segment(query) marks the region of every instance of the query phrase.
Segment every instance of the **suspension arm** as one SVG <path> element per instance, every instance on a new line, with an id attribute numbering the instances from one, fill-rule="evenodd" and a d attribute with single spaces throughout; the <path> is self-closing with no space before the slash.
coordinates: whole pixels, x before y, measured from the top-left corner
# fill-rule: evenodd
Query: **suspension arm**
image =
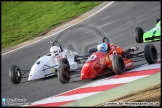
<path id="1" fill-rule="evenodd" d="M 140 54 L 143 54 L 145 52 L 143 51 L 141 52 L 135 53 L 134 55 L 136 56 Z"/>

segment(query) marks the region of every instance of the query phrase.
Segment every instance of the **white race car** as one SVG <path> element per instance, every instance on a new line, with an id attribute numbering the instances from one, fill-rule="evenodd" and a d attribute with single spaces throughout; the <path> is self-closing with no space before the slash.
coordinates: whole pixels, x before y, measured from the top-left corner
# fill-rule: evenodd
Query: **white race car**
<path id="1" fill-rule="evenodd" d="M 19 66 L 15 65 L 12 66 L 9 71 L 9 76 L 11 80 L 12 83 L 17 84 L 21 82 L 22 74 L 23 76 L 25 73 L 29 72 L 28 81 L 34 80 L 47 77 L 50 76 L 56 75 L 58 70 L 58 67 L 60 63 L 62 64 L 64 63 L 69 65 L 70 67 L 70 71 L 77 71 L 78 67 L 78 64 L 82 62 L 80 61 L 84 59 L 84 57 L 83 56 L 79 56 L 77 52 L 66 49 L 63 49 L 59 42 L 57 41 L 52 42 L 51 40 L 52 47 L 50 49 L 50 53 L 45 55 L 41 57 L 35 62 L 30 70 L 24 70 L 20 70 Z M 56 52 L 58 51 L 59 50 L 58 54 L 52 54 L 52 48 L 55 47 L 59 48 Z M 24 71 L 24 73 L 23 74 L 20 72 L 22 72 Z M 55 52 L 53 49 L 54 53 L 56 53 Z"/>

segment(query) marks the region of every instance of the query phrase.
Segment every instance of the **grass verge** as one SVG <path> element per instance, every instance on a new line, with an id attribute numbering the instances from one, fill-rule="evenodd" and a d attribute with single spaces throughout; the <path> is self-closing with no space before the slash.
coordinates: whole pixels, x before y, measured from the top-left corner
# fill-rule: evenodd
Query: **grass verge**
<path id="1" fill-rule="evenodd" d="M 80 15 L 93 8 L 101 3 L 101 1 L 84 1 L 86 2 L 80 1 L 67 1 L 69 2 L 61 1 L 34 1 L 3 1 L 1 2 L 2 12 L 2 18 L 1 22 L 2 22 L 1 28 L 2 26 L 1 33 L 1 48 L 4 48 L 16 45 L 37 36 L 41 35 L 45 33 L 50 29 L 55 27 L 60 24 L 67 21 L 68 20 Z"/>

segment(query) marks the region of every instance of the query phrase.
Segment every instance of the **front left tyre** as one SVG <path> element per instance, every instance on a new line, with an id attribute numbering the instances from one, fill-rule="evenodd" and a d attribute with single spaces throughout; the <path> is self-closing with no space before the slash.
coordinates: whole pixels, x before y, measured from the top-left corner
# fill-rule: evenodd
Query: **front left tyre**
<path id="1" fill-rule="evenodd" d="M 134 35 L 135 35 L 135 39 L 137 43 L 142 43 L 143 41 L 143 35 L 144 33 L 142 28 L 140 27 L 136 27 Z"/>
<path id="2" fill-rule="evenodd" d="M 11 80 L 11 82 L 15 84 L 19 84 L 21 81 L 21 72 L 20 68 L 16 65 L 12 66 L 9 70 L 9 76 Z"/>

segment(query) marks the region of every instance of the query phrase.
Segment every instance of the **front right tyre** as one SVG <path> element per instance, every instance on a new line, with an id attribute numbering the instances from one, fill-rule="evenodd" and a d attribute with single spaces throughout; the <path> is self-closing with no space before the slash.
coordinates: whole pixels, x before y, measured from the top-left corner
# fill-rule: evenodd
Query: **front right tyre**
<path id="1" fill-rule="evenodd" d="M 58 73 L 57 73 L 59 81 L 63 84 L 65 84 L 69 82 L 70 80 L 70 69 L 69 71 L 70 67 L 66 64 L 60 64 L 58 68 Z"/>
<path id="2" fill-rule="evenodd" d="M 121 56 L 115 55 L 113 55 L 112 63 L 113 71 L 114 71 L 116 75 L 123 74 L 125 71 L 125 67 L 124 62 Z"/>
<path id="3" fill-rule="evenodd" d="M 156 48 L 153 44 L 147 44 L 144 49 L 144 52 L 146 60 L 149 64 L 152 64 L 157 62 L 158 56 Z"/>

